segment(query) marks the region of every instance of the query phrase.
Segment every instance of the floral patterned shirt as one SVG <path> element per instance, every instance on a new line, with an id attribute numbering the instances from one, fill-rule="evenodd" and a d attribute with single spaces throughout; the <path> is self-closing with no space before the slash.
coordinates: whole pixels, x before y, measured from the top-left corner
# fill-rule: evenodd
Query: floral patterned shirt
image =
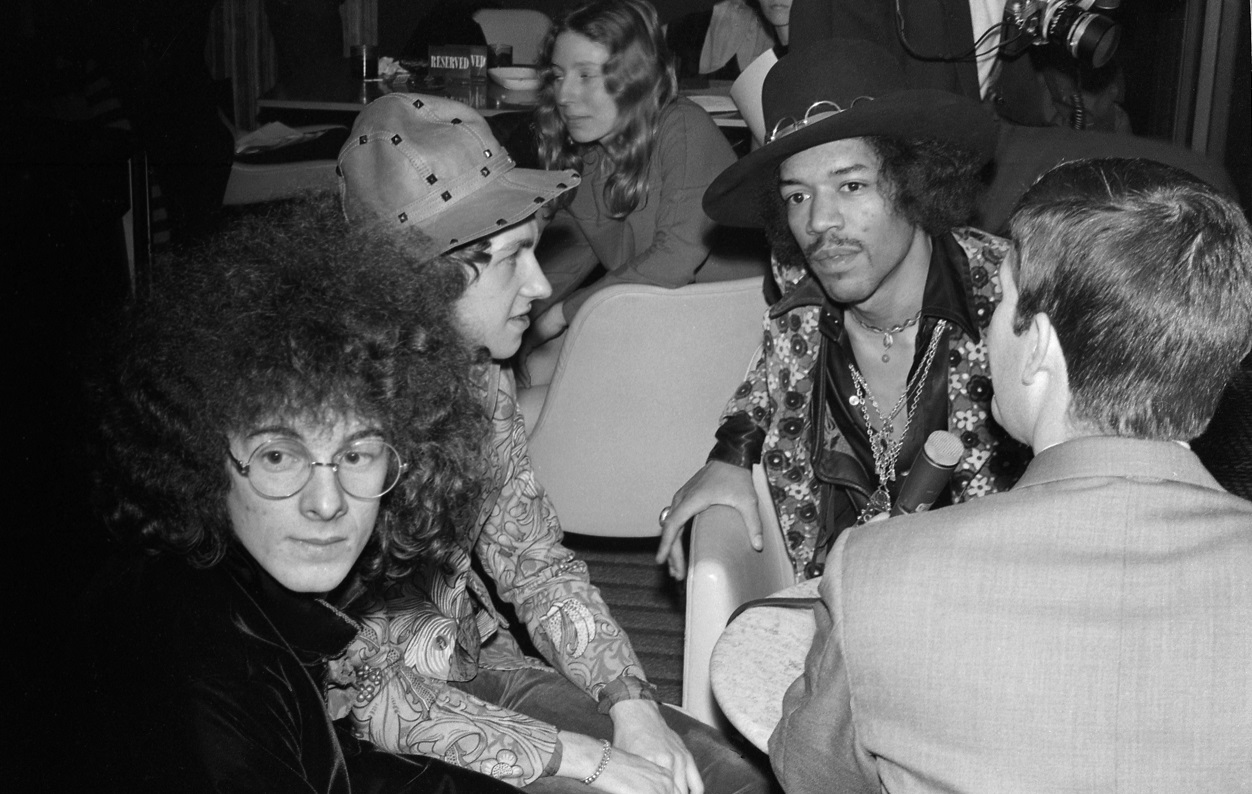
<path id="1" fill-rule="evenodd" d="M 744 436 L 744 424 L 756 426 L 750 434 L 762 439 L 759 451 L 732 448 L 753 446 L 738 439 L 727 445 L 724 433 L 710 458 L 747 466 L 761 459 L 798 581 L 807 578 L 806 567 L 813 560 L 824 516 L 813 457 L 814 413 L 810 400 L 823 373 L 822 300 L 790 302 L 787 298 L 815 287 L 804 271 L 782 268 L 775 262 L 775 275 L 785 297 L 765 314 L 763 345 L 745 379 L 722 413 L 723 428 L 734 427 L 729 437 Z M 966 449 L 949 484 L 954 504 L 1011 487 L 1028 459 L 1028 452 L 989 422 L 992 391 L 984 341 L 955 322 L 946 336 L 948 349 L 936 357 L 936 363 L 946 362 L 948 430 L 960 437 Z M 980 328 L 985 328 L 1001 295 L 997 269 L 1009 250 L 1008 241 L 973 228 L 959 228 L 950 233 L 967 259 L 969 311 Z M 823 406 L 823 444 L 848 452 L 847 443 Z"/>
<path id="2" fill-rule="evenodd" d="M 346 655 L 333 664 L 332 677 L 340 685 L 329 694 L 333 717 L 349 713 L 359 736 L 389 751 L 433 756 L 523 786 L 557 769 L 560 758 L 556 727 L 473 697 L 447 682 L 472 680 L 480 668 L 505 670 L 546 665 L 524 655 L 494 606 L 485 582 L 471 569 L 471 554 L 476 555 L 504 601 L 513 605 L 536 648 L 552 666 L 598 701 L 602 712 L 623 699 L 654 699 L 654 687 L 648 683 L 628 639 L 588 577 L 586 565 L 561 545 L 562 531 L 551 503 L 536 480 L 529 460 L 523 418 L 517 408 L 513 375 L 494 364 L 487 367 L 484 378 L 493 420 L 494 477 L 477 526 L 465 536 L 462 548 L 448 560 L 433 564 L 376 603 L 354 613 L 363 628 Z"/>

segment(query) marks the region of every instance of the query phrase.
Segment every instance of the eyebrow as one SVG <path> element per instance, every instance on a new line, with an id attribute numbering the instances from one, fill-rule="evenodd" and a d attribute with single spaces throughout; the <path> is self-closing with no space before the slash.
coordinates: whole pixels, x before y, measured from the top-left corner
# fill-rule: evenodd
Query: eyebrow
<path id="1" fill-rule="evenodd" d="M 859 163 L 855 163 L 844 167 L 832 169 L 826 172 L 826 176 L 839 177 L 870 170 L 868 165 Z M 803 184 L 803 180 L 782 178 L 780 174 L 779 187 Z"/>
<path id="2" fill-rule="evenodd" d="M 283 425 L 271 425 L 258 428 L 244 436 L 245 441 L 251 440 L 257 437 L 267 435 L 275 435 L 304 442 L 303 437 L 291 427 Z M 360 429 L 347 436 L 342 442 L 346 445 L 365 437 L 383 435 L 381 429 L 373 426 Z"/>

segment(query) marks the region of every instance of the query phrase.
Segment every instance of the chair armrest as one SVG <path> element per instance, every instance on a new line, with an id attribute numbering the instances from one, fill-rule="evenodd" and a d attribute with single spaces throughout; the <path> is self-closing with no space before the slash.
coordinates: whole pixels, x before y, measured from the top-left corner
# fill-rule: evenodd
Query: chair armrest
<path id="1" fill-rule="evenodd" d="M 696 717 L 713 726 L 724 729 L 729 727 L 713 699 L 709 674 L 711 653 L 732 612 L 744 602 L 770 595 L 794 583 L 794 573 L 781 535 L 774 520 L 764 521 L 764 549 L 759 553 L 751 547 L 746 526 L 738 512 L 727 506 L 714 506 L 694 518 L 691 532 L 687 587 L 683 706 Z M 772 506 L 767 501 L 762 508 L 763 518 L 772 519 Z"/>

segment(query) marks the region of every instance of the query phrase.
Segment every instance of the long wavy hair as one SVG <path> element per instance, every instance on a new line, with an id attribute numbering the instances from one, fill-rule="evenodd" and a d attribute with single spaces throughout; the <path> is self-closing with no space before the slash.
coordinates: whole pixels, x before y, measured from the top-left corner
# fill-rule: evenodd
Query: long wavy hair
<path id="1" fill-rule="evenodd" d="M 578 144 L 570 137 L 557 105 L 551 58 L 557 37 L 566 32 L 576 33 L 607 48 L 610 57 L 604 66 L 605 89 L 617 105 L 619 124 L 599 143 L 604 150 L 599 167 L 607 174 L 604 187 L 605 201 L 612 217 L 623 217 L 639 208 L 649 189 L 647 173 L 655 147 L 661 113 L 677 96 L 677 80 L 673 59 L 666 44 L 655 8 L 645 0 L 592 0 L 573 7 L 556 19 L 544 42 L 540 57 L 544 80 L 536 113 L 539 159 L 549 169 L 584 169 L 583 155 L 592 144 Z"/>
<path id="2" fill-rule="evenodd" d="M 242 220 L 201 247 L 171 255 L 156 265 L 162 275 L 151 296 L 132 308 L 119 339 L 113 377 L 100 386 L 103 465 L 98 485 L 106 520 L 117 539 L 154 552 L 181 556 L 197 567 L 215 566 L 237 542 L 226 509 L 228 436 L 274 420 L 301 420 L 327 425 L 348 414 L 377 425 L 410 467 L 396 488 L 382 498 L 374 533 L 354 569 L 365 584 L 401 580 L 424 561 L 448 554 L 461 528 L 475 521 L 482 495 L 489 424 L 473 371 L 482 356 L 464 345 L 451 311 L 467 282 L 462 268 L 429 268 L 413 259 L 392 236 L 372 228 L 349 228 L 333 194 L 283 204 Z"/>

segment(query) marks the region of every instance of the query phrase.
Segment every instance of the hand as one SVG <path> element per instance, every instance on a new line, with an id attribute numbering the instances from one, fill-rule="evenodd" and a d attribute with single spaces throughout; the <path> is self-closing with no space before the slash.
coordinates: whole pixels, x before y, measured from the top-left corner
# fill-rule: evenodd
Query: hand
<path id="1" fill-rule="evenodd" d="M 592 789 L 617 794 L 683 794 L 674 788 L 673 780 L 668 771 L 648 760 L 615 746 L 608 762 L 601 773 L 591 785 Z M 560 767 L 556 774 L 581 781 L 593 774 L 602 757 L 602 745 L 600 741 L 585 735 L 561 731 L 557 734 L 564 748 Z"/>
<path id="2" fill-rule="evenodd" d="M 668 515 L 661 524 L 662 532 L 660 545 L 656 557 L 657 564 L 669 560 L 669 572 L 675 579 L 682 580 L 686 572 L 685 556 L 679 538 L 682 529 L 689 520 L 709 507 L 718 504 L 732 507 L 740 513 L 747 529 L 752 547 L 759 552 L 763 547 L 763 532 L 758 511 L 758 502 L 752 480 L 751 470 L 718 461 L 710 461 L 681 487 L 673 497 Z"/>
<path id="3" fill-rule="evenodd" d="M 534 321 L 531 330 L 531 336 L 533 340 L 533 345 L 537 346 L 563 333 L 568 324 L 565 319 L 563 311 L 563 301 L 554 304 L 546 310 Z"/>
<path id="4" fill-rule="evenodd" d="M 703 794 L 703 784 L 694 760 L 679 736 L 670 729 L 661 713 L 657 703 L 647 700 L 623 700 L 613 705 L 609 711 L 614 723 L 614 746 L 650 761 L 668 771 L 676 791 Z"/>

